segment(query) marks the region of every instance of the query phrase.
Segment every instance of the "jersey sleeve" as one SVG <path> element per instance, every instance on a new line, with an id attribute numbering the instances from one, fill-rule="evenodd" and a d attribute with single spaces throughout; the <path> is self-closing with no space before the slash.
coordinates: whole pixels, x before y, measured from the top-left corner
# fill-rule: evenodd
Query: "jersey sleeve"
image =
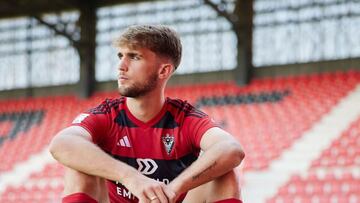
<path id="1" fill-rule="evenodd" d="M 215 127 L 219 127 L 219 125 L 215 123 L 215 121 L 206 114 L 198 110 L 195 109 L 191 111 L 193 112 L 188 113 L 185 118 L 184 125 L 185 132 L 189 137 L 192 144 L 195 148 L 200 149 L 200 143 L 201 139 L 205 132 L 211 128 Z"/>
<path id="2" fill-rule="evenodd" d="M 71 125 L 72 126 L 78 126 L 82 127 L 87 130 L 90 134 L 94 143 L 98 145 L 101 145 L 103 138 L 109 133 L 107 132 L 110 128 L 111 122 L 110 116 L 110 112 L 105 111 L 110 108 L 106 108 L 107 103 L 105 101 L 98 106 L 82 113 L 77 116 L 73 121 Z"/>

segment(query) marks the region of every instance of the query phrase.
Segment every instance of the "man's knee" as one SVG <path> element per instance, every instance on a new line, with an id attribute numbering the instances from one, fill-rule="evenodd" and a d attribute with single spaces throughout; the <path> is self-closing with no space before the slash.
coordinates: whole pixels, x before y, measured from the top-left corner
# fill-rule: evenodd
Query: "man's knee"
<path id="1" fill-rule="evenodd" d="M 101 178 L 83 173 L 69 168 L 67 168 L 65 172 L 64 190 L 63 195 L 66 196 L 76 193 L 84 193 L 95 199 L 95 200 L 99 200 L 104 198 L 104 195 L 107 195 L 107 192 L 105 180 Z"/>
<path id="2" fill-rule="evenodd" d="M 237 173 L 235 170 L 231 170 L 231 171 L 205 184 L 193 189 L 193 190 L 189 191 L 188 196 L 185 198 L 191 202 L 213 202 L 226 199 L 232 198 L 239 199 L 241 198 L 239 182 L 239 177 Z"/>
<path id="3" fill-rule="evenodd" d="M 214 200 L 215 199 L 219 199 L 219 197 L 223 198 L 226 197 L 240 198 L 240 194 L 239 179 L 238 174 L 233 170 L 231 170 L 231 171 L 219 177 L 208 183 L 208 190 L 210 199 Z"/>

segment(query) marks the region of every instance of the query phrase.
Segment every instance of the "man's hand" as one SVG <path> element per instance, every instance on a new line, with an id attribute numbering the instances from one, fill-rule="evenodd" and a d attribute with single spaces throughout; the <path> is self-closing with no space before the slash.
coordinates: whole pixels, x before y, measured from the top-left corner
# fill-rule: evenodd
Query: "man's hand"
<path id="1" fill-rule="evenodd" d="M 139 199 L 139 203 L 175 203 L 176 197 L 176 196 L 175 192 L 171 190 L 171 188 L 167 186 L 163 183 L 152 179 L 145 176 L 139 173 L 140 174 L 134 174 L 130 176 L 125 181 L 124 179 L 123 183 L 131 193 L 132 193 Z"/>
<path id="2" fill-rule="evenodd" d="M 171 203 L 175 203 L 176 201 L 182 193 L 178 190 L 178 188 L 174 183 L 173 181 L 171 182 L 167 185 L 166 184 L 167 190 L 171 191 L 173 195 L 171 199 L 169 199 L 169 202 Z"/>

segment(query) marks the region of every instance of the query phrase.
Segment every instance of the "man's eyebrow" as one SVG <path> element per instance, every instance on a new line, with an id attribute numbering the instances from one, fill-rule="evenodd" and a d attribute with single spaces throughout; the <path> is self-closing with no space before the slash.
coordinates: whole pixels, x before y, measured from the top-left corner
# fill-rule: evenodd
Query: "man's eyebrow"
<path id="1" fill-rule="evenodd" d="M 142 57 L 144 56 L 140 53 L 135 51 L 124 52 L 118 51 L 117 56 L 119 57 L 123 57 L 125 55 L 131 57 L 136 57 L 134 56 L 138 57 Z"/>
<path id="2" fill-rule="evenodd" d="M 138 52 L 130 52 L 126 53 L 128 56 L 134 56 L 143 57 L 141 56 L 143 55 Z"/>

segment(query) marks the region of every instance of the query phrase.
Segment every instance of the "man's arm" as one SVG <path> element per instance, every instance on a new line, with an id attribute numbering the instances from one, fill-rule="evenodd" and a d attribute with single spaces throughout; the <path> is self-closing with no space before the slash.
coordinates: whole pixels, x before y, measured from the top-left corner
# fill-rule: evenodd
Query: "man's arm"
<path id="1" fill-rule="evenodd" d="M 196 187 L 212 180 L 228 172 L 240 164 L 243 159 L 245 155 L 239 143 L 228 133 L 220 128 L 215 127 L 206 131 L 201 140 L 200 144 L 203 154 L 188 168 L 170 183 L 169 187 L 178 195 L 188 191 Z"/>
<path id="2" fill-rule="evenodd" d="M 139 198 L 140 202 L 148 202 L 149 198 L 156 196 L 163 202 L 167 202 L 166 196 L 171 197 L 175 195 L 161 183 L 146 177 L 130 166 L 113 158 L 102 150 L 91 141 L 91 135 L 84 128 L 77 126 L 71 126 L 59 132 L 53 139 L 50 145 L 50 151 L 54 158 L 61 163 L 73 169 L 87 174 L 96 176 L 115 181 L 119 181 L 129 189 L 133 194 Z"/>

